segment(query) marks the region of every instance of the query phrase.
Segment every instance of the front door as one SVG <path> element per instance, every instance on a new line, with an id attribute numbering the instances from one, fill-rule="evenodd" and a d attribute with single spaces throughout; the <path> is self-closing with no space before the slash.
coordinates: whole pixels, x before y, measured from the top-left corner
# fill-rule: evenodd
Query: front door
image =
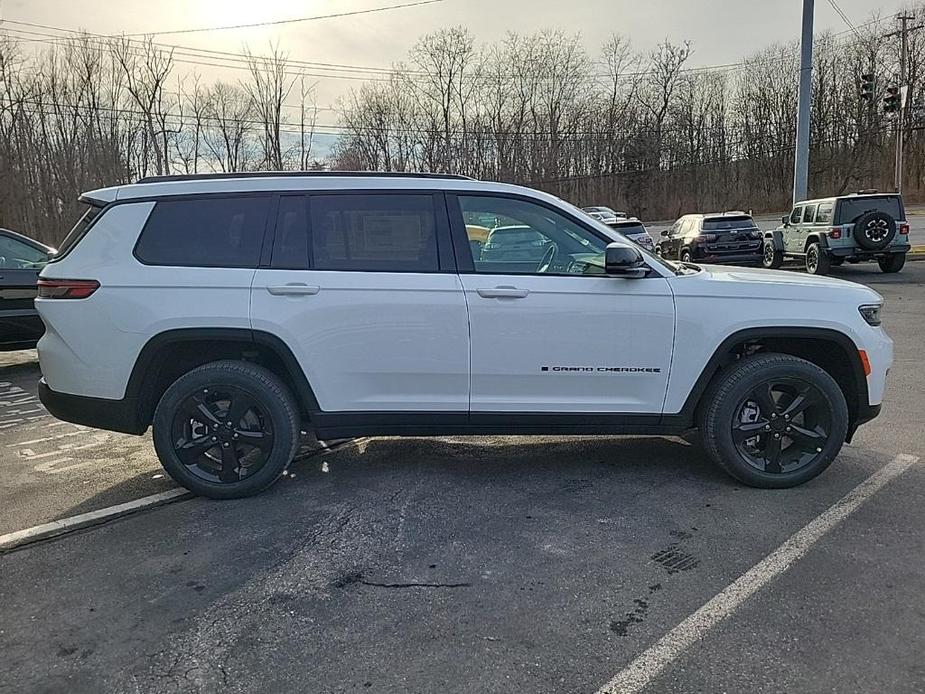
<path id="1" fill-rule="evenodd" d="M 443 195 L 424 192 L 379 194 L 358 192 L 280 196 L 270 266 L 257 270 L 252 287 L 251 327 L 279 336 L 288 345 L 303 368 L 322 411 L 340 413 L 455 413 L 464 420 L 468 406 L 468 318 L 462 289 L 454 266 Z"/>
<path id="2" fill-rule="evenodd" d="M 477 219 L 492 218 L 495 230 L 518 229 L 510 238 L 511 253 L 494 252 L 460 259 L 461 279 L 468 305 L 471 346 L 470 408 L 474 417 L 477 413 L 614 413 L 661 414 L 673 346 L 674 306 L 667 280 L 655 274 L 643 280 L 604 276 L 601 257 L 610 238 L 552 206 L 527 199 L 486 195 L 447 196 L 459 255 L 466 249 L 465 226 Z"/>
<path id="3" fill-rule="evenodd" d="M 792 210 L 788 224 L 783 228 L 782 233 L 785 250 L 791 252 L 801 253 L 803 250 L 805 236 L 802 234 L 801 227 L 802 222 L 803 206 L 796 206 Z"/>

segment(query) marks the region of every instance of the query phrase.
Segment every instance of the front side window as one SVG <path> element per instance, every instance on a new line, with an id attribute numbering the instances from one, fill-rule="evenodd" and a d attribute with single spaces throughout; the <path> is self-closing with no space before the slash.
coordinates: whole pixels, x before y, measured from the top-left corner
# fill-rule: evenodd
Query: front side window
<path id="1" fill-rule="evenodd" d="M 0 269 L 41 269 L 48 261 L 48 255 L 43 251 L 6 235 L 0 234 Z"/>
<path id="2" fill-rule="evenodd" d="M 816 216 L 817 205 L 807 205 L 804 209 L 803 218 L 803 222 L 807 224 L 811 224 L 815 222 L 815 214 Z"/>
<path id="3" fill-rule="evenodd" d="M 255 268 L 258 264 L 271 197 L 246 197 L 194 198 L 158 201 L 151 213 L 135 248 L 135 256 L 145 264 L 195 267 L 232 267 Z"/>
<path id="4" fill-rule="evenodd" d="M 469 244 L 476 272 L 491 274 L 542 274 L 593 275 L 604 274 L 603 256 L 607 241 L 565 216 L 547 207 L 527 201 L 499 197 L 458 195 L 464 223 L 468 225 L 490 218 L 494 220 L 484 245 Z"/>
<path id="5" fill-rule="evenodd" d="M 436 272 L 439 265 L 435 214 L 433 196 L 428 194 L 343 194 L 339 195 L 314 195 L 309 197 L 312 268 L 319 270 L 414 272 Z"/>
<path id="6" fill-rule="evenodd" d="M 803 207 L 801 206 L 794 208 L 790 217 L 790 223 L 795 225 L 800 223 L 802 216 Z"/>

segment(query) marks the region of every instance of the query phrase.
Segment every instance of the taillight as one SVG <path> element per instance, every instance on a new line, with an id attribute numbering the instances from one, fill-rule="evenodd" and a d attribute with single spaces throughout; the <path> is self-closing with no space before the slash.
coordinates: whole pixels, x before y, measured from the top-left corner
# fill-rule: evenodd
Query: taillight
<path id="1" fill-rule="evenodd" d="M 828 235 L 830 239 L 840 239 L 842 236 L 842 231 L 841 227 L 832 227 Z"/>
<path id="2" fill-rule="evenodd" d="M 100 286 L 99 282 L 95 280 L 62 280 L 44 279 L 40 278 L 38 281 L 38 297 L 46 299 L 85 299 L 94 293 Z"/>
<path id="3" fill-rule="evenodd" d="M 903 235 L 907 235 L 910 231 L 910 227 L 908 223 L 903 223 L 899 225 L 899 234 Z"/>
<path id="4" fill-rule="evenodd" d="M 749 236 L 753 239 L 760 239 L 763 237 L 763 233 L 760 231 L 752 231 Z"/>

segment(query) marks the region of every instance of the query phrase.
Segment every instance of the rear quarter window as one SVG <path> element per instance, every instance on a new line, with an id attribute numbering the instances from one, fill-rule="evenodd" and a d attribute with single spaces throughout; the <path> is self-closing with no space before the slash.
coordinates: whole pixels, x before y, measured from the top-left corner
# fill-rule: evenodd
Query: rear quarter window
<path id="1" fill-rule="evenodd" d="M 233 267 L 256 268 L 259 260 L 271 197 L 250 197 L 195 198 L 157 201 L 136 245 L 135 256 L 144 264 L 195 267 Z"/>

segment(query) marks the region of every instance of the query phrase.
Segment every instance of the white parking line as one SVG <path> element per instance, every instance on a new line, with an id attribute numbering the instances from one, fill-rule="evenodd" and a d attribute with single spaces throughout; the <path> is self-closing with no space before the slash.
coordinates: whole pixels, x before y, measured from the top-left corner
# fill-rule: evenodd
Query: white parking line
<path id="1" fill-rule="evenodd" d="M 749 598 L 806 554 L 814 544 L 856 510 L 881 488 L 910 468 L 920 458 L 910 455 L 899 455 L 891 462 L 862 482 L 838 501 L 794 534 L 774 551 L 701 607 L 636 658 L 599 690 L 597 694 L 632 694 L 641 690 L 689 647 L 725 618 L 729 616 Z"/>
<path id="2" fill-rule="evenodd" d="M 0 551 L 6 551 L 18 546 L 62 534 L 144 509 L 160 505 L 192 496 L 192 494 L 184 489 L 177 488 L 121 504 L 55 521 L 30 528 L 6 534 L 0 536 Z"/>

